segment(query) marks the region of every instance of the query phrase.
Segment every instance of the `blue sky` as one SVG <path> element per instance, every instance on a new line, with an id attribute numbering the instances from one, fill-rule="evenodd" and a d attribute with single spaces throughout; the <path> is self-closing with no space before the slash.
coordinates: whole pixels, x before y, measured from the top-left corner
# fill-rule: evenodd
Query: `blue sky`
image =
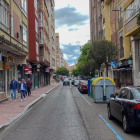
<path id="1" fill-rule="evenodd" d="M 79 49 L 79 47 L 85 44 L 90 38 L 90 34 L 89 15 L 89 0 L 55 0 L 55 28 L 56 28 L 55 32 L 60 34 L 60 48 L 63 50 L 64 58 L 68 63 L 70 65 L 74 64 L 74 59 L 78 58 L 80 54 Z"/>

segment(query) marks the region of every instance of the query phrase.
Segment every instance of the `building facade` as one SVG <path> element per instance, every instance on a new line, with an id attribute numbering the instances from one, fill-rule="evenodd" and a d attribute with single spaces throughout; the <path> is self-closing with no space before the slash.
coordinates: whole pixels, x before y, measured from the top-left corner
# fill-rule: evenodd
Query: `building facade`
<path id="1" fill-rule="evenodd" d="M 32 88 L 35 89 L 45 86 L 50 84 L 50 68 L 49 70 L 50 64 L 50 57 L 49 40 L 49 29 L 48 20 L 49 14 L 47 6 L 45 0 L 32 0 L 28 1 L 28 27 L 29 45 L 29 53 L 28 58 L 27 60 L 30 71 L 27 74 L 27 78 L 31 78 L 33 86 Z"/>
<path id="2" fill-rule="evenodd" d="M 50 56 L 50 80 L 51 82 L 53 78 L 53 74 L 56 70 L 56 54 L 55 39 L 55 23 L 54 10 L 55 4 L 54 0 L 46 0 L 47 5 L 49 14 L 48 23 L 49 21 L 49 40 Z"/>
<path id="3" fill-rule="evenodd" d="M 102 22 L 103 35 L 105 39 L 114 42 L 115 45 L 118 52 L 117 60 L 115 68 L 114 67 L 112 71 L 111 67 L 109 73 L 109 77 L 114 78 L 117 87 L 134 85 L 135 86 L 140 86 L 140 70 L 139 64 L 140 66 L 139 57 L 139 41 L 140 39 L 139 32 L 137 24 L 137 14 L 139 13 L 140 5 L 140 1 L 138 0 L 101 0 L 101 4 Z M 92 30 L 94 31 L 97 26 L 92 22 L 95 16 L 99 17 L 97 15 L 97 14 L 92 15 L 92 11 L 96 12 L 95 11 L 96 5 L 91 6 L 91 5 L 97 3 L 94 1 L 90 1 L 90 16 L 91 14 L 90 19 L 91 33 L 92 35 Z M 94 38 L 91 34 L 91 42 L 93 42 Z M 99 8 L 98 13 L 100 13 L 100 9 Z"/>
<path id="4" fill-rule="evenodd" d="M 20 77 L 25 75 L 24 74 L 23 70 L 26 63 L 26 58 L 28 54 L 28 34 L 27 36 L 28 22 L 27 17 L 28 13 L 26 5 L 27 4 L 25 0 L 20 0 L 22 1 L 16 0 L 1 0 L 0 3 L 0 51 L 0 100 L 3 100 L 11 96 L 10 89 L 9 90 L 11 79 L 12 81 L 12 77 L 15 77 L 17 81 Z"/>

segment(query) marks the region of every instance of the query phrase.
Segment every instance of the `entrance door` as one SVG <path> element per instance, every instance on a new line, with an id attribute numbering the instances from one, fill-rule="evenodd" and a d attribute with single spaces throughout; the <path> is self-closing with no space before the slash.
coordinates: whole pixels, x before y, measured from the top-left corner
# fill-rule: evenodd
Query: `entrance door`
<path id="1" fill-rule="evenodd" d="M 7 97 L 10 97 L 11 95 L 10 86 L 10 82 L 11 82 L 13 77 L 17 78 L 17 69 L 16 65 L 12 64 L 8 67 L 10 68 L 7 70 Z M 16 80 L 17 80 L 17 79 L 16 78 Z"/>
<path id="2" fill-rule="evenodd" d="M 35 74 L 35 89 L 38 89 L 38 74 Z"/>

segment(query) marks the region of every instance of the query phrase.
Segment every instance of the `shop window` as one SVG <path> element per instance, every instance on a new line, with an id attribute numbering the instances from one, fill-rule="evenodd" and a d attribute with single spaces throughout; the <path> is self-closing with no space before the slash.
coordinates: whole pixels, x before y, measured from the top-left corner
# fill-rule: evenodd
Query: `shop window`
<path id="1" fill-rule="evenodd" d="M 140 78 L 140 41 L 139 39 L 136 43 L 138 50 L 137 49 L 138 57 L 137 56 L 138 59 L 138 74 Z"/>
<path id="2" fill-rule="evenodd" d="M 4 69 L 3 66 L 4 68 L 3 62 L 2 60 L 0 63 L 0 92 L 4 92 Z"/>

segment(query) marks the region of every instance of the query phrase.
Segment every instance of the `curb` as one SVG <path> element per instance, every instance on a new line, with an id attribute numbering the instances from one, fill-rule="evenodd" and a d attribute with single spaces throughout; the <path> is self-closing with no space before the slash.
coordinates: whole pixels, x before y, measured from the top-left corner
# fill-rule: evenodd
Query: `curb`
<path id="1" fill-rule="evenodd" d="M 44 93 L 41 95 L 39 95 L 41 96 L 26 106 L 23 111 L 9 121 L 5 124 L 4 125 L 0 125 L 0 132 L 1 132 L 10 125 L 14 122 L 19 118 L 25 114 L 28 110 L 41 100 L 48 94 L 53 90 L 59 86 L 59 84 L 53 88 L 45 93 Z"/>

